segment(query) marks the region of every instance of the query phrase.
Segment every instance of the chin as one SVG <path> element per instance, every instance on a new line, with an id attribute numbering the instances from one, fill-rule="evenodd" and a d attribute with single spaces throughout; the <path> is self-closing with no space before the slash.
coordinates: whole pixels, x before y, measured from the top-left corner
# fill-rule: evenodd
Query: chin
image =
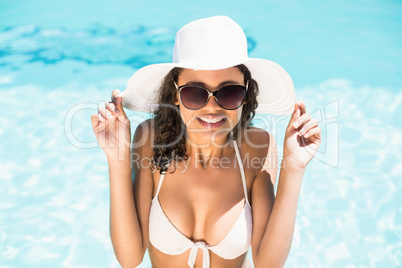
<path id="1" fill-rule="evenodd" d="M 189 142 L 193 145 L 197 144 L 199 146 L 212 144 L 216 143 L 217 144 L 221 144 L 223 140 L 224 141 L 229 140 L 230 135 L 230 131 L 228 131 L 228 129 L 207 130 L 207 129 L 200 130 L 202 129 L 197 129 L 197 131 L 193 131 L 196 133 L 189 134 L 187 138 Z"/>

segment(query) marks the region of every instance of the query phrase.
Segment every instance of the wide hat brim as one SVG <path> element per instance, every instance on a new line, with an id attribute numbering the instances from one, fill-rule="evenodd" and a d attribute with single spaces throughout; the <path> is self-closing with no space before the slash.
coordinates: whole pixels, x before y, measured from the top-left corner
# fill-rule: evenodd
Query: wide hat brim
<path id="1" fill-rule="evenodd" d="M 131 78 L 125 91 L 120 94 L 123 98 L 123 106 L 128 109 L 141 112 L 152 113 L 158 108 L 157 101 L 159 91 L 165 77 L 172 69 L 176 67 L 200 70 L 217 70 L 232 67 L 243 63 L 250 71 L 253 79 L 258 83 L 259 89 L 259 93 L 257 97 L 258 104 L 257 113 L 263 113 L 281 115 L 287 115 L 293 112 L 296 100 L 294 88 L 292 80 L 288 73 L 278 64 L 269 60 L 253 58 L 247 58 L 234 62 L 229 61 L 212 66 L 199 66 L 201 65 L 194 66 L 190 63 L 181 62 L 180 64 L 176 63 L 165 63 L 149 65 L 138 70 Z"/>

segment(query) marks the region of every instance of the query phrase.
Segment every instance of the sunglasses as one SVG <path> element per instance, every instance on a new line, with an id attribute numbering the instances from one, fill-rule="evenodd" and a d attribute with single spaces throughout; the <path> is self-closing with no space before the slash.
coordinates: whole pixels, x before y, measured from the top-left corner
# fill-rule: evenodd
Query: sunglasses
<path id="1" fill-rule="evenodd" d="M 205 88 L 200 86 L 185 85 L 178 87 L 176 83 L 174 83 L 179 93 L 179 97 L 182 104 L 188 109 L 193 110 L 197 110 L 203 108 L 208 102 L 211 96 L 214 96 L 216 101 L 219 106 L 227 110 L 233 110 L 237 109 L 244 103 L 246 95 L 246 90 L 247 86 L 237 85 L 232 85 L 224 86 L 213 92 L 212 92 Z"/>

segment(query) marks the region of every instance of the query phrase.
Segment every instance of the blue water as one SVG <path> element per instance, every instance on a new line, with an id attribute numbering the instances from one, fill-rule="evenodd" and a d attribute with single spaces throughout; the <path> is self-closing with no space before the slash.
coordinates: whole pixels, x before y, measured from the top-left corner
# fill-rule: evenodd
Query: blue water
<path id="1" fill-rule="evenodd" d="M 286 267 L 400 267 L 402 263 L 402 120 L 402 6 L 401 1 L 246 1 L 161 2 L 111 1 L 23 1 L 0 0 L 0 176 L 0 267 L 120 267 L 115 259 L 108 232 L 108 184 L 106 159 L 101 149 L 97 147 L 92 133 L 89 116 L 96 111 L 99 100 L 107 101 L 113 88 L 123 89 L 134 71 L 147 64 L 170 61 L 175 32 L 185 23 L 198 18 L 220 14 L 229 15 L 243 27 L 248 38 L 250 56 L 271 59 L 282 65 L 292 76 L 296 89 L 296 96 L 307 104 L 307 109 L 319 119 L 323 132 L 323 145 L 306 172 L 300 197 L 294 240 Z M 254 123 L 272 132 L 281 149 L 287 118 L 259 114 Z M 129 112 L 133 127 L 149 115 Z M 140 267 L 150 267 L 147 256 Z"/>

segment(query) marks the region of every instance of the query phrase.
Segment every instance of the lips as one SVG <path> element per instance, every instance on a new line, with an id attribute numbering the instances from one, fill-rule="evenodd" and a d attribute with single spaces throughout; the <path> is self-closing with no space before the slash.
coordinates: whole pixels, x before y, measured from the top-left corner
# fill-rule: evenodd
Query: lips
<path id="1" fill-rule="evenodd" d="M 203 117 L 199 117 L 197 118 L 203 121 L 209 123 L 213 123 L 211 124 L 219 122 L 225 119 L 224 117 L 218 118 L 211 118 L 211 119 Z"/>
<path id="2" fill-rule="evenodd" d="M 216 128 L 220 127 L 226 122 L 227 118 L 223 116 L 199 116 L 201 117 L 197 117 L 197 121 L 203 126 L 207 128 Z"/>

